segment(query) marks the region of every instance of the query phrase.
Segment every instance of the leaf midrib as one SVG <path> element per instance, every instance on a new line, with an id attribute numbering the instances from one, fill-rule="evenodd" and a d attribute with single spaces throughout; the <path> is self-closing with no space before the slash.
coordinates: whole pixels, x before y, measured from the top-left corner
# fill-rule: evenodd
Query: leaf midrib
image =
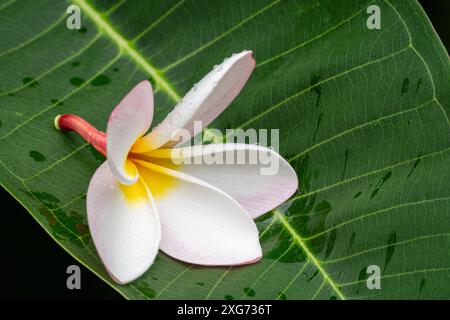
<path id="1" fill-rule="evenodd" d="M 133 46 L 131 42 L 118 32 L 111 24 L 108 20 L 107 17 L 100 14 L 95 7 L 90 4 L 85 0 L 72 0 L 75 4 L 79 6 L 91 20 L 103 33 L 107 38 L 117 45 L 122 52 L 126 54 L 143 70 L 151 76 L 156 83 L 173 101 L 178 102 L 181 98 L 174 88 L 174 87 L 166 78 L 163 72 L 153 65 L 144 57 L 140 51 Z"/>
<path id="2" fill-rule="evenodd" d="M 310 260 L 316 267 L 319 271 L 324 279 L 336 293 L 341 300 L 345 300 L 346 298 L 339 289 L 337 284 L 334 282 L 330 276 L 322 266 L 318 259 L 314 255 L 309 249 L 306 245 L 303 239 L 295 230 L 290 224 L 287 220 L 285 216 L 278 210 L 274 210 L 274 218 L 278 219 L 283 226 L 290 234 Z"/>

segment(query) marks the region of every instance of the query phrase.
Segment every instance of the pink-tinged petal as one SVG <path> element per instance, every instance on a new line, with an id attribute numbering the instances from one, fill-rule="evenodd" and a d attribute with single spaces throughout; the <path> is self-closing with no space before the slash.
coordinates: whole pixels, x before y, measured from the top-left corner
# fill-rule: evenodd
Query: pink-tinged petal
<path id="1" fill-rule="evenodd" d="M 202 127 L 194 126 L 194 121 L 201 121 L 202 126 L 205 127 L 215 119 L 235 98 L 241 90 L 249 78 L 255 66 L 255 62 L 251 51 L 244 51 L 227 59 L 221 64 L 217 66 L 189 91 L 168 116 L 148 134 L 140 140 L 133 147 L 133 152 L 142 153 L 162 147 L 169 147 L 188 140 L 201 131 Z M 186 129 L 190 136 L 183 134 L 179 134 L 181 129 Z M 175 137 L 179 140 L 171 140 Z"/>
<path id="2" fill-rule="evenodd" d="M 90 182 L 87 195 L 87 215 L 90 232 L 97 251 L 107 271 L 116 282 L 124 284 L 134 280 L 140 276 L 152 265 L 159 248 L 161 233 L 160 224 L 154 200 L 148 190 L 145 184 L 141 179 L 132 186 L 120 184 L 111 173 L 109 168 L 105 161 L 96 171 Z"/>
<path id="3" fill-rule="evenodd" d="M 161 158 L 172 158 L 174 163 L 183 163 L 176 169 L 202 180 L 222 190 L 234 199 L 250 214 L 252 218 L 256 218 L 279 206 L 291 196 L 298 189 L 298 179 L 295 171 L 286 160 L 273 150 L 262 146 L 245 144 L 209 144 L 189 147 L 170 149 L 158 149 L 145 154 L 146 157 Z M 238 156 L 246 160 L 245 164 L 238 164 Z M 227 159 L 233 159 L 235 163 L 227 164 Z M 251 159 L 256 160 L 249 164 Z M 213 164 L 213 159 L 217 159 Z"/>
<path id="4" fill-rule="evenodd" d="M 133 88 L 121 101 L 113 111 L 109 119 L 107 130 L 107 157 L 110 168 L 115 177 L 124 184 L 130 184 L 135 183 L 138 179 L 138 173 L 135 167 L 127 158 L 129 152 L 136 140 L 146 133 L 151 124 L 153 116 L 153 94 L 152 87 L 149 81 L 142 81 Z"/>
<path id="5" fill-rule="evenodd" d="M 167 186 L 165 190 L 152 190 L 160 214 L 162 234 L 160 249 L 167 254 L 177 259 L 194 264 L 214 266 L 226 266 L 247 264 L 256 262 L 261 258 L 262 254 L 259 242 L 258 231 L 254 222 L 241 206 L 228 195 L 222 191 L 200 180 L 179 172 L 150 163 L 138 160 L 136 162 L 142 178 L 149 183 L 161 181 L 165 182 Z"/>

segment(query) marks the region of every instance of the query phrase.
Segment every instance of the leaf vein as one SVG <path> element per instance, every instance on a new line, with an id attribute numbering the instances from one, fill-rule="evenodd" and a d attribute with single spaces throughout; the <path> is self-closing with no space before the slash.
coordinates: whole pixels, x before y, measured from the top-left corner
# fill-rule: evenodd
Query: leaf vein
<path id="1" fill-rule="evenodd" d="M 120 51 L 114 58 L 107 62 L 107 64 L 101 68 L 98 72 L 85 82 L 75 89 L 73 90 L 57 102 L 43 109 L 26 120 L 18 125 L 10 131 L 1 137 L 0 136 L 0 140 L 5 139 L 22 127 L 29 123 L 33 120 L 39 116 L 56 107 L 58 103 L 65 100 L 73 95 L 82 89 L 88 84 L 96 77 L 109 68 L 112 64 L 118 60 L 121 56 Z"/>
<path id="2" fill-rule="evenodd" d="M 6 50 L 0 53 L 0 57 L 11 53 L 32 43 L 40 38 L 45 35 L 56 27 L 57 27 L 59 23 L 63 21 L 65 19 L 65 15 L 63 15 L 60 17 L 48 27 L 46 29 L 30 38 L 16 46 L 12 48 Z"/>
<path id="3" fill-rule="evenodd" d="M 112 41 L 124 52 L 141 68 L 151 76 L 158 86 L 160 86 L 171 99 L 177 102 L 181 99 L 179 95 L 165 77 L 162 71 L 161 71 L 151 64 L 137 49 L 133 47 L 129 41 L 122 36 L 119 32 L 115 30 L 106 17 L 99 14 L 96 9 L 84 0 L 72 0 L 80 6 L 91 19 L 104 33 Z"/>
<path id="4" fill-rule="evenodd" d="M 397 242 L 390 243 L 386 245 L 375 247 L 357 252 L 347 256 L 334 259 L 325 261 L 320 261 L 325 265 L 327 265 L 336 263 L 351 259 L 358 256 L 367 254 L 376 251 L 384 249 L 395 246 L 399 246 L 403 245 L 422 240 L 426 240 L 435 238 L 444 237 L 449 237 L 450 233 L 445 233 L 441 234 L 434 234 L 422 236 L 417 237 Z"/>
<path id="5" fill-rule="evenodd" d="M 285 229 L 290 233 L 293 238 L 308 257 L 316 267 L 319 271 L 323 277 L 329 284 L 333 290 L 337 294 L 340 299 L 344 300 L 346 299 L 342 292 L 338 288 L 337 284 L 333 281 L 326 271 L 322 266 L 320 261 L 315 257 L 306 245 L 305 242 L 292 226 L 289 223 L 284 215 L 278 210 L 274 210 L 275 218 L 276 216 Z"/>
<path id="6" fill-rule="evenodd" d="M 417 160 L 432 157 L 436 155 L 442 154 L 450 151 L 450 147 L 445 149 L 434 152 L 424 155 L 413 158 L 403 161 L 378 169 L 347 179 L 315 190 L 295 197 L 289 201 L 295 201 L 312 195 L 347 183 L 375 174 L 382 172 L 386 170 L 394 168 L 399 166 L 404 165 Z"/>
<path id="7" fill-rule="evenodd" d="M 423 204 L 433 203 L 439 201 L 446 201 L 450 200 L 450 197 L 443 197 L 441 198 L 426 199 L 424 200 L 404 203 L 371 212 L 352 219 L 347 220 L 332 227 L 323 231 L 308 237 L 303 238 L 305 241 L 309 241 L 321 236 L 327 234 L 331 231 L 336 230 L 348 224 L 350 224 L 360 220 L 363 220 L 373 216 L 378 216 L 378 215 L 387 213 L 387 212 L 401 208 Z"/>
<path id="8" fill-rule="evenodd" d="M 88 49 L 99 39 L 100 35 L 99 33 L 89 41 L 86 46 L 85 46 L 73 54 L 67 57 L 38 76 L 32 80 L 37 81 L 52 73 L 54 71 L 65 64 L 69 61 L 78 56 Z M 11 90 L 0 93 L 0 96 L 9 95 L 7 94 L 15 93 L 29 86 L 29 84 L 28 83 Z"/>
<path id="9" fill-rule="evenodd" d="M 162 69 L 163 72 L 167 72 L 181 63 L 191 58 L 197 54 L 220 40 L 236 30 L 264 12 L 280 2 L 282 0 L 275 0 L 275 1 L 264 7 L 255 12 L 234 26 L 210 41 L 203 45 L 176 61 L 168 65 Z"/>

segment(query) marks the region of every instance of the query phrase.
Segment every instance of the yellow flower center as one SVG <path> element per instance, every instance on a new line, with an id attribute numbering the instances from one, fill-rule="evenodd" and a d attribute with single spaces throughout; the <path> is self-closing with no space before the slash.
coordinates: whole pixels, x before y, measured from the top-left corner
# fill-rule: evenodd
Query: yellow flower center
<path id="1" fill-rule="evenodd" d="M 156 158 L 143 154 L 136 154 L 130 153 L 125 163 L 125 171 L 132 176 L 138 173 L 140 178 L 134 185 L 125 185 L 121 184 L 121 189 L 126 199 L 131 203 L 133 203 L 141 200 L 148 201 L 148 196 L 144 184 L 148 187 L 153 197 L 158 198 L 163 196 L 172 188 L 177 185 L 177 179 L 167 173 L 166 168 L 174 170 L 178 169 L 179 165 L 174 164 L 170 158 Z"/>

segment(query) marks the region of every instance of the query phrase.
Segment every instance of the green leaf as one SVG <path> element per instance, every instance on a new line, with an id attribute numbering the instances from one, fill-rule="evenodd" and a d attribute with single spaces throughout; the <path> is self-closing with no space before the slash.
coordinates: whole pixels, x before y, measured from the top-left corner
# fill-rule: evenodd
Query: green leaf
<path id="1" fill-rule="evenodd" d="M 219 1 L 75 1 L 82 9 L 82 30 L 67 30 L 65 20 L 68 1 L 3 1 L 0 5 L 0 137 L 0 182 L 62 247 L 127 298 L 140 299 L 198 298 L 203 299 L 285 299 L 450 298 L 450 122 L 449 58 L 423 11 L 415 1 L 387 0 Z M 149 271 L 135 282 L 122 287 L 112 282 L 99 261 L 86 225 L 85 196 L 90 177 L 104 159 L 75 134 L 57 132 L 53 127 L 53 118 L 60 113 L 77 113 L 104 131 L 109 112 L 139 80 L 149 78 L 155 87 L 156 123 L 163 119 L 180 97 L 222 59 L 244 49 L 253 49 L 258 66 L 241 94 L 211 126 L 218 128 L 280 128 L 280 152 L 298 172 L 300 187 L 298 193 L 287 203 L 258 220 L 264 257 L 258 264 L 237 268 L 204 268 L 187 265 L 160 254 Z M 368 30 L 366 8 L 374 3 L 381 8 L 381 30 Z M 366 285 L 368 265 L 379 265 L 381 273 L 381 290 L 369 290 Z"/>

